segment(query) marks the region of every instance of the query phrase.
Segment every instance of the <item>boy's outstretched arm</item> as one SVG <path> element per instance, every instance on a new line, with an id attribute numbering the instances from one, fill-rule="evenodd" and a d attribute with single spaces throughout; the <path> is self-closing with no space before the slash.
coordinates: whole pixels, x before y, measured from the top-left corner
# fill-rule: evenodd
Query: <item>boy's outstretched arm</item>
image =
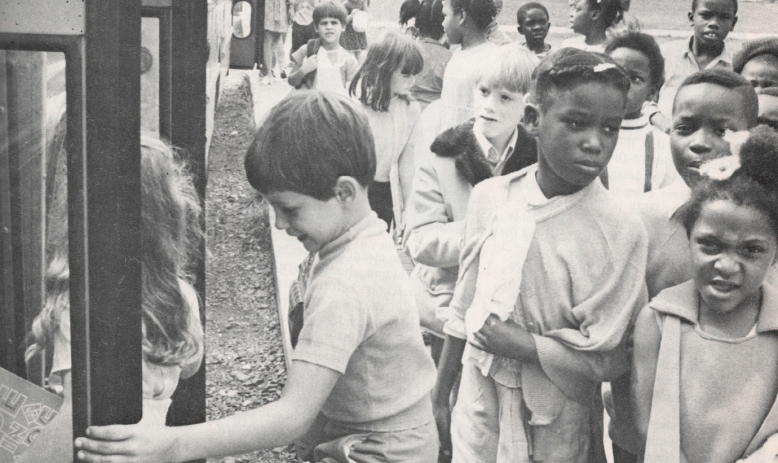
<path id="1" fill-rule="evenodd" d="M 292 442 L 305 434 L 319 413 L 340 375 L 336 370 L 301 361 L 294 361 L 290 370 L 288 383 L 280 399 L 266 406 L 221 419 L 189 426 L 175 427 L 140 425 L 118 425 L 99 427 L 90 427 L 87 431 L 88 438 L 76 438 L 76 446 L 80 449 L 78 456 L 80 460 L 92 463 L 141 463 L 180 462 L 198 459 L 246 453 L 264 448 L 281 446 Z"/>

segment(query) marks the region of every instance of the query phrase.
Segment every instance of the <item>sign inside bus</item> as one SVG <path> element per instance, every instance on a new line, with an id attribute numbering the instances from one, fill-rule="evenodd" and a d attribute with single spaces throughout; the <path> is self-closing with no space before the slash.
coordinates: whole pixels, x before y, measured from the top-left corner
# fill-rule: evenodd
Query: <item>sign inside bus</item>
<path id="1" fill-rule="evenodd" d="M 63 399 L 19 377 L 4 369 L 0 368 L 0 463 L 13 463 L 15 455 L 21 454 L 33 443 L 40 432 L 56 415 L 62 404 Z"/>

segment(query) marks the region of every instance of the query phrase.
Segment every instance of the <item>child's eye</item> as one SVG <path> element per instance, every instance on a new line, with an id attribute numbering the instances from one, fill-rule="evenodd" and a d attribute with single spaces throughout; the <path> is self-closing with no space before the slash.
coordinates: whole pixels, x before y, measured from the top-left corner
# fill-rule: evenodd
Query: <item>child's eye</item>
<path id="1" fill-rule="evenodd" d="M 715 255 L 721 253 L 721 248 L 718 243 L 708 239 L 697 239 L 697 244 L 702 252 L 709 255 Z"/>
<path id="2" fill-rule="evenodd" d="M 501 94 L 500 97 L 502 101 L 511 101 L 514 99 L 509 95 L 505 94 Z"/>
<path id="3" fill-rule="evenodd" d="M 610 135 L 617 134 L 620 130 L 620 126 L 612 125 L 608 125 L 604 127 L 604 131 L 608 134 Z"/>
<path id="4" fill-rule="evenodd" d="M 722 137 L 725 135 L 727 129 L 723 128 L 718 128 L 714 130 L 714 132 L 717 136 Z"/>
<path id="5" fill-rule="evenodd" d="M 746 245 L 740 249 L 741 256 L 749 258 L 753 258 L 760 254 L 764 253 L 765 249 L 761 246 L 752 244 L 753 245 Z"/>
<path id="6" fill-rule="evenodd" d="M 691 126 L 685 125 L 678 125 L 673 128 L 673 131 L 677 132 L 679 134 L 683 135 L 688 134 L 692 132 L 692 130 Z"/>

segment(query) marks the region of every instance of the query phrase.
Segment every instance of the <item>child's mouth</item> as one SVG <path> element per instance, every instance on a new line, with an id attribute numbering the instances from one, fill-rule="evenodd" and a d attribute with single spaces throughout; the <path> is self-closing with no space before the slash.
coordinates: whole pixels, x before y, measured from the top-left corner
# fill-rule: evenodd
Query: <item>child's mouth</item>
<path id="1" fill-rule="evenodd" d="M 726 294 L 730 293 L 734 291 L 738 288 L 737 284 L 731 282 L 719 280 L 715 280 L 710 282 L 709 286 L 717 292 Z"/>

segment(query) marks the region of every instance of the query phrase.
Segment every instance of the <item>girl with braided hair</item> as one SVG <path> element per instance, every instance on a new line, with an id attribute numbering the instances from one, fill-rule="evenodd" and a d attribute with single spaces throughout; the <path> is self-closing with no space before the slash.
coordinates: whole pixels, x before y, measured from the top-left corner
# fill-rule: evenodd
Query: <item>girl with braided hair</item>
<path id="1" fill-rule="evenodd" d="M 534 71 L 530 103 L 525 107 L 524 119 L 527 130 L 538 137 L 538 163 L 511 174 L 484 180 L 473 188 L 467 210 L 459 274 L 444 329 L 447 335 L 440 363 L 439 386 L 443 373 L 454 374 L 461 367 L 462 378 L 451 426 L 454 462 L 508 462 L 561 461 L 577 463 L 597 461 L 591 450 L 602 446 L 601 427 L 598 442 L 591 438 L 597 419 L 601 422 L 602 408 L 595 403 L 601 382 L 613 380 L 629 369 L 623 340 L 633 315 L 647 300 L 644 282 L 647 241 L 638 215 L 607 192 L 598 178 L 612 156 L 627 101 L 629 79 L 610 57 L 569 48 L 553 53 Z"/>
<path id="2" fill-rule="evenodd" d="M 608 38 L 608 30 L 621 21 L 623 13 L 621 0 L 571 0 L 570 5 L 570 13 L 569 20 L 571 29 L 576 33 L 581 35 L 563 41 L 562 47 L 572 47 L 593 52 L 604 52 L 605 45 Z"/>

